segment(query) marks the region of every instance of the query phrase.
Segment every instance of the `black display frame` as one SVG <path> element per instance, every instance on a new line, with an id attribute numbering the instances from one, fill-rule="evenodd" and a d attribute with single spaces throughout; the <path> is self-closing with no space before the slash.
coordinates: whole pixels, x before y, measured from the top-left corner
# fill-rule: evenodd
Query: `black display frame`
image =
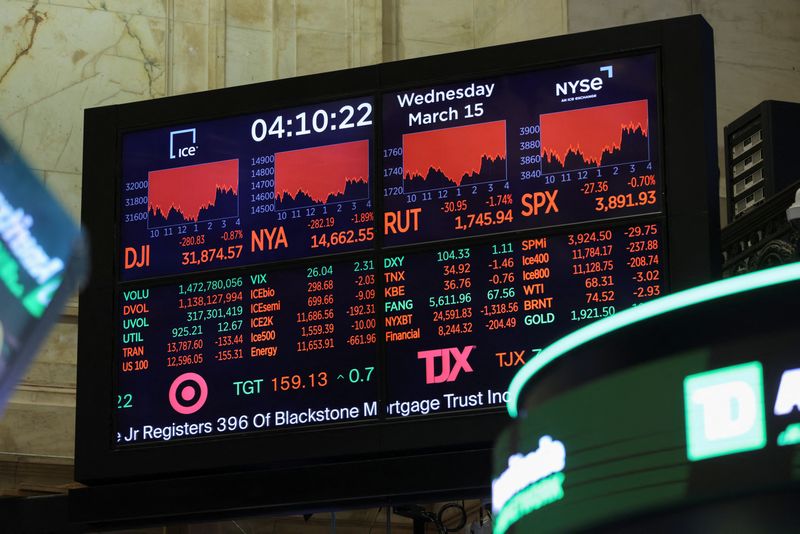
<path id="1" fill-rule="evenodd" d="M 467 51 L 142 102 L 86 110 L 84 138 L 83 220 L 92 240 L 91 281 L 80 297 L 75 479 L 96 488 L 75 492 L 80 516 L 89 521 L 179 514 L 232 508 L 236 501 L 224 498 L 211 507 L 207 488 L 240 473 L 268 473 L 280 469 L 283 491 L 256 490 L 260 476 L 245 477 L 242 491 L 252 497 L 245 506 L 300 510 L 353 499 L 381 502 L 390 497 L 461 495 L 488 489 L 492 440 L 508 420 L 501 409 L 320 427 L 303 427 L 283 431 L 178 441 L 157 445 L 115 449 L 111 442 L 114 359 L 114 330 L 118 225 L 117 204 L 123 132 L 353 97 L 374 96 L 376 121 L 381 117 L 381 94 L 411 87 L 482 78 L 654 51 L 658 54 L 660 70 L 661 154 L 666 214 L 669 288 L 677 290 L 719 278 L 719 218 L 713 40 L 712 30 L 701 16 L 693 16 Z M 99 499 L 86 497 L 104 487 L 121 495 L 150 480 L 186 477 L 179 486 L 199 497 L 173 513 L 156 504 L 159 491 L 136 495 L 143 507 L 137 512 L 105 500 L 103 519 L 99 519 Z M 442 464 L 441 475 L 468 472 L 456 481 L 432 483 L 440 475 L 433 466 Z M 391 477 L 375 476 L 383 465 L 401 465 Z M 321 486 L 309 501 L 304 480 Z M 376 122 L 375 152 L 382 150 L 382 135 Z M 310 475 L 311 466 L 319 466 L 319 480 Z M 374 195 L 376 212 L 382 208 L 381 196 Z M 346 477 L 351 488 L 344 488 L 339 477 Z M 476 458 L 485 458 L 485 465 L 476 465 Z M 373 157 L 373 172 L 381 160 Z M 320 453 L 318 443 L 325 443 L 325 453 Z M 272 460 L 265 463 L 265 450 Z"/>

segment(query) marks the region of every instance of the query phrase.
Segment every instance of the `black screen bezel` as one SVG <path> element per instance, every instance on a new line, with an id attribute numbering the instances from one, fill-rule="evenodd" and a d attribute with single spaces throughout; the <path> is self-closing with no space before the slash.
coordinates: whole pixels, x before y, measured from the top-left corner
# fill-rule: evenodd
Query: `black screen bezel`
<path id="1" fill-rule="evenodd" d="M 420 494 L 426 494 L 426 479 L 435 475 L 414 470 L 418 457 L 446 452 L 454 466 L 477 451 L 484 451 L 487 463 L 493 439 L 508 420 L 502 409 L 420 419 L 375 421 L 325 428 L 303 428 L 284 433 L 266 433 L 174 442 L 163 445 L 114 450 L 110 440 L 114 337 L 117 224 L 117 204 L 122 132 L 352 97 L 375 95 L 375 120 L 379 120 L 381 94 L 413 87 L 555 67 L 602 58 L 656 51 L 659 55 L 661 102 L 661 149 L 669 257 L 669 287 L 674 291 L 719 277 L 716 121 L 712 32 L 701 16 L 696 16 L 513 44 L 143 102 L 86 110 L 84 142 L 83 221 L 92 238 L 92 278 L 80 301 L 75 479 L 86 484 L 106 483 L 181 476 L 215 476 L 234 471 L 280 467 L 301 469 L 313 464 L 346 463 L 348 471 L 389 459 L 406 462 L 407 481 L 385 480 L 386 488 L 413 486 L 417 479 Z M 489 487 L 476 468 L 474 484 L 459 483 L 465 488 Z M 288 502 L 303 500 L 289 491 L 283 498 Z M 382 146 L 379 128 L 376 134 L 376 151 Z M 325 442 L 325 453 L 319 453 L 319 442 Z M 265 463 L 265 450 L 273 460 Z"/>

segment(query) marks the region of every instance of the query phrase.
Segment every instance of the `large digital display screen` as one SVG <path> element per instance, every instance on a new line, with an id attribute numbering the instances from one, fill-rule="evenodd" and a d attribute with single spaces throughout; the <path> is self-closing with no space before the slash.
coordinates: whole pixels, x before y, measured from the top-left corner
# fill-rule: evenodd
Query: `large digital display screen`
<path id="1" fill-rule="evenodd" d="M 373 106 L 370 98 L 339 101 L 132 133 L 123 136 L 120 220 L 120 279 L 130 280 L 371 248 L 374 237 L 371 174 L 371 160 L 373 137 Z"/>
<path id="2" fill-rule="evenodd" d="M 662 206 L 658 132 L 656 56 L 652 54 L 479 80 L 419 88 L 386 94 L 383 98 L 383 186 L 386 245 L 397 245 L 659 212 Z"/>
<path id="3" fill-rule="evenodd" d="M 82 218 L 91 242 L 91 276 L 79 302 L 75 480 L 103 488 L 101 498 L 88 497 L 85 517 L 108 524 L 137 515 L 157 518 L 182 480 L 180 515 L 244 507 L 272 512 L 329 506 L 375 494 L 413 500 L 459 497 L 487 486 L 492 440 L 507 422 L 503 404 L 518 394 L 512 380 L 525 365 L 542 361 L 552 343 L 578 329 L 631 308 L 719 277 L 716 118 L 713 33 L 702 17 L 695 16 L 391 62 L 85 110 Z M 562 369 L 581 377 L 592 372 L 586 366 Z M 596 361 L 623 364 L 614 351 Z"/>
<path id="4" fill-rule="evenodd" d="M 114 446 L 359 422 L 363 424 L 501 407 L 514 372 L 546 345 L 581 325 L 669 291 L 658 110 L 657 54 L 647 53 L 568 66 L 410 89 L 124 133 L 122 139 L 116 313 Z"/>

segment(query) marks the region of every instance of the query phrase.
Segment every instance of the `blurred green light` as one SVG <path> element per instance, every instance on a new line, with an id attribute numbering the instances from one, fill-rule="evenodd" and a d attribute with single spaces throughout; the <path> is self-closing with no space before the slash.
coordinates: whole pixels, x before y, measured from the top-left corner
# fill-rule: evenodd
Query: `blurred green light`
<path id="1" fill-rule="evenodd" d="M 532 512 L 563 498 L 564 494 L 563 485 L 565 475 L 561 473 L 556 473 L 541 480 L 523 490 L 509 500 L 496 516 L 493 530 L 495 534 L 504 534 L 515 523 Z"/>
<path id="2" fill-rule="evenodd" d="M 736 294 L 789 282 L 800 280 L 800 261 L 790 264 L 776 267 L 725 279 L 696 287 L 653 300 L 619 312 L 609 317 L 596 321 L 561 338 L 547 347 L 526 363 L 513 378 L 509 386 L 507 409 L 511 417 L 517 417 L 521 392 L 530 379 L 548 364 L 572 350 L 604 335 L 651 318 L 679 309 Z"/>
<path id="3" fill-rule="evenodd" d="M 788 446 L 800 444 L 800 423 L 794 423 L 789 425 L 786 429 L 779 434 L 777 442 L 778 446 Z"/>

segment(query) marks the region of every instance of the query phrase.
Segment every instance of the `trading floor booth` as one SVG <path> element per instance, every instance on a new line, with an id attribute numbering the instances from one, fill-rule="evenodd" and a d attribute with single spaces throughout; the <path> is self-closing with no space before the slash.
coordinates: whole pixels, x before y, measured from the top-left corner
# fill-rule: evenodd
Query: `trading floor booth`
<path id="1" fill-rule="evenodd" d="M 796 530 L 796 505 L 800 490 L 800 354 L 797 319 L 790 310 L 800 294 L 800 262 L 703 285 L 628 309 L 563 337 L 525 365 L 511 383 L 508 410 L 515 419 L 496 442 L 492 501 L 495 512 L 495 533 L 560 531 L 586 528 L 606 532 L 786 532 Z"/>

